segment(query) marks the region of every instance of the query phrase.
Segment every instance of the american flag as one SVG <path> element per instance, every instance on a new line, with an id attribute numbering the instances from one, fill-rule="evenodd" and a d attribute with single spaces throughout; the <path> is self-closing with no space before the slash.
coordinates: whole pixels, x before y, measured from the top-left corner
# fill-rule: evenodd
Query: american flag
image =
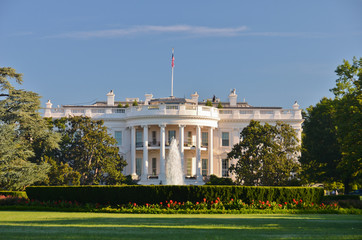
<path id="1" fill-rule="evenodd" d="M 172 60 L 171 65 L 173 69 L 174 66 L 174 52 L 172 50 Z"/>

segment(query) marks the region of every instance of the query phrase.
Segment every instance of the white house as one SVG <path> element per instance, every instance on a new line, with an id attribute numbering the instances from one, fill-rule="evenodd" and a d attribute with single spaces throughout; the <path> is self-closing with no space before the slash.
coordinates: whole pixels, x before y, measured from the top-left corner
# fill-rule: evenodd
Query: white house
<path id="1" fill-rule="evenodd" d="M 124 175 L 131 175 L 135 179 L 139 179 L 139 184 L 160 184 L 165 183 L 165 172 L 166 158 L 170 141 L 174 137 L 178 142 L 186 184 L 192 184 L 196 185 L 203 184 L 205 177 L 213 174 L 219 176 L 228 176 L 228 169 L 231 163 L 227 159 L 227 153 L 231 150 L 233 145 L 239 142 L 239 135 L 243 128 L 247 126 L 252 119 L 265 123 L 273 124 L 277 121 L 282 121 L 291 125 L 296 131 L 300 140 L 302 130 L 301 125 L 303 121 L 299 106 L 296 102 L 291 109 L 283 109 L 279 107 L 254 107 L 245 102 L 238 102 L 235 88 L 229 95 L 229 102 L 222 102 L 218 99 L 210 99 L 214 107 L 205 106 L 205 101 L 200 102 L 197 92 L 191 95 L 191 99 L 173 97 L 154 99 L 152 94 L 146 94 L 143 101 L 138 98 L 128 98 L 124 101 L 115 101 L 115 94 L 111 90 L 107 95 L 107 102 L 97 102 L 92 105 L 73 106 L 65 105 L 60 108 L 52 108 L 52 104 L 49 100 L 43 116 L 57 118 L 68 116 L 88 116 L 95 119 L 102 119 L 112 135 L 117 139 L 121 155 L 126 159 L 128 164 L 124 171 Z M 129 104 L 130 108 L 120 108 L 119 104 L 124 105 Z M 131 106 L 136 99 L 138 106 Z M 220 102 L 223 108 L 216 108 Z"/>

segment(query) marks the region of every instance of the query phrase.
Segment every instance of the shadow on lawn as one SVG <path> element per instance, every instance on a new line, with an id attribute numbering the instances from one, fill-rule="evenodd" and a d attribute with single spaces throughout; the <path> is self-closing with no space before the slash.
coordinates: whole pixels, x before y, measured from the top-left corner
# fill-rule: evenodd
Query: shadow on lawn
<path id="1" fill-rule="evenodd" d="M 286 218 L 280 217 L 276 218 L 268 217 L 264 218 L 260 217 L 252 218 L 229 218 L 171 217 L 126 217 L 119 215 L 120 216 L 104 217 L 65 218 L 23 221 L 0 221 L 0 232 L 7 235 L 12 239 L 13 233 L 20 233 L 28 239 L 43 239 L 44 235 L 50 238 L 67 238 L 86 239 L 91 238 L 96 239 L 109 238 L 142 239 L 146 238 L 161 239 L 183 239 L 187 238 L 198 239 L 229 239 L 252 238 L 322 238 L 339 239 L 343 238 L 358 239 L 362 237 L 361 218 L 339 219 L 333 216 L 304 217 Z"/>

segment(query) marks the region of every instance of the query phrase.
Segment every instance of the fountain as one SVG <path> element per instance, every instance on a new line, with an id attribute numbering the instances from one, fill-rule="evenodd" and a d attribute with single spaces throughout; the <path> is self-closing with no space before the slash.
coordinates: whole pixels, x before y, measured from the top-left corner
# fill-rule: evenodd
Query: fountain
<path id="1" fill-rule="evenodd" d="M 184 185 L 184 178 L 183 169 L 182 167 L 180 153 L 178 148 L 176 139 L 172 138 L 166 162 L 166 185 Z"/>

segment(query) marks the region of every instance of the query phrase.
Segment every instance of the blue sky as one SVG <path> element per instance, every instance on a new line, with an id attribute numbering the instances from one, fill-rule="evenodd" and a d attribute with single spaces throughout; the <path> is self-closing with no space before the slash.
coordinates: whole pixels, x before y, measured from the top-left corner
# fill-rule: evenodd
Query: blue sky
<path id="1" fill-rule="evenodd" d="M 236 88 L 239 102 L 244 99 L 253 106 L 279 106 L 290 109 L 296 99 L 303 109 L 315 104 L 324 96 L 331 97 L 329 90 L 334 86 L 336 78 L 334 71 L 343 59 L 351 60 L 353 56 L 362 57 L 362 1 L 309 1 L 211 1 L 108 1 L 57 1 L 53 0 L 41 1 L 0 0 L 0 66 L 12 67 L 24 74 L 23 88 L 37 92 L 42 96 L 43 107 L 47 99 L 51 99 L 54 105 L 71 104 L 90 104 L 96 100 L 103 101 L 107 92 L 113 88 L 117 100 L 123 100 L 127 97 L 139 97 L 144 100 L 144 93 L 152 93 L 156 98 L 170 96 L 171 74 L 171 49 L 175 47 L 174 96 L 187 97 L 196 90 L 202 99 L 211 98 L 214 94 L 225 102 L 231 89 Z"/>

